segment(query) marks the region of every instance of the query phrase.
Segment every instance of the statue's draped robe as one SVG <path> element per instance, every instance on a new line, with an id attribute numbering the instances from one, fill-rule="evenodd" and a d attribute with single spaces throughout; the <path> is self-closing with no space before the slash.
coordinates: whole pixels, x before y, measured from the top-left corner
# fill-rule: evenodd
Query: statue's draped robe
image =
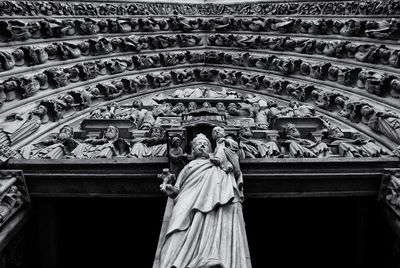
<path id="1" fill-rule="evenodd" d="M 244 228 L 241 202 L 241 195 L 233 172 L 228 173 L 218 166 L 213 165 L 208 159 L 194 159 L 181 172 L 175 185 L 180 191 L 175 199 L 164 242 L 161 249 L 160 268 L 193 268 L 208 267 L 243 268 L 251 267 L 248 254 L 247 240 Z M 216 149 L 216 157 L 220 159 L 223 167 L 229 165 L 227 156 L 224 152 L 226 148 L 221 147 Z"/>

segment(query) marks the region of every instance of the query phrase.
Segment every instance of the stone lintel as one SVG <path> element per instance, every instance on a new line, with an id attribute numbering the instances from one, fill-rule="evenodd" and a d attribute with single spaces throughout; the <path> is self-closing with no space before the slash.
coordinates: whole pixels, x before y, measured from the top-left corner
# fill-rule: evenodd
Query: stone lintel
<path id="1" fill-rule="evenodd" d="M 345 160 L 332 158 L 318 159 L 246 159 L 241 161 L 241 168 L 244 176 L 245 186 L 245 194 L 246 198 L 301 197 L 354 196 L 377 196 L 384 168 L 394 168 L 398 166 L 398 158 L 388 157 L 386 158 L 350 158 Z M 139 159 L 121 159 L 107 160 L 98 159 L 80 160 L 23 160 L 11 159 L 7 164 L 7 168 L 23 170 L 31 197 L 88 197 L 147 198 L 164 197 L 159 191 L 159 186 L 162 182 L 156 175 L 169 165 L 167 158 Z"/>

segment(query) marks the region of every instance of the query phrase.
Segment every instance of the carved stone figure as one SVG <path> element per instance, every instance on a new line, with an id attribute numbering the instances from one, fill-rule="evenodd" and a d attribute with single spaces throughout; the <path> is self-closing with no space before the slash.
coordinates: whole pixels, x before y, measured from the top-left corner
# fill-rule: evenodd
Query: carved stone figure
<path id="1" fill-rule="evenodd" d="M 328 136 L 331 140 L 330 145 L 337 145 L 338 149 L 339 155 L 343 157 L 379 157 L 385 155 L 390 154 L 373 142 L 367 139 L 361 137 L 357 137 L 353 139 L 344 138 L 344 134 L 340 128 L 336 126 L 331 126 L 331 124 L 328 128 Z"/>
<path id="2" fill-rule="evenodd" d="M 400 143 L 400 119 L 399 115 L 395 113 L 390 111 L 385 111 L 387 112 L 378 112 L 373 116 L 371 118 L 368 124 L 371 128 L 378 131 L 382 133 L 389 138 L 398 143 Z"/>
<path id="3" fill-rule="evenodd" d="M 187 159 L 187 155 L 182 148 L 182 137 L 179 135 L 175 135 L 171 137 L 170 142 L 170 147 L 168 151 L 168 154 L 171 168 L 171 172 L 177 176 L 179 173 L 183 168 Z"/>
<path id="4" fill-rule="evenodd" d="M 102 138 L 89 138 L 85 140 L 74 149 L 68 157 L 73 158 L 81 159 L 100 158 L 105 158 L 110 159 L 114 157 L 118 157 L 125 156 L 129 151 L 129 146 L 124 140 L 119 138 L 119 131 L 117 127 L 113 126 L 109 126 L 105 132 Z"/>
<path id="5" fill-rule="evenodd" d="M 300 133 L 294 124 L 289 123 L 285 131 L 286 137 L 285 143 L 289 143 L 289 153 L 290 157 L 299 158 L 312 158 L 316 157 L 321 158 L 326 157 L 329 151 L 328 147 L 325 143 L 320 141 L 316 142 L 308 139 L 302 139 Z"/>
<path id="6" fill-rule="evenodd" d="M 13 55 L 5 51 L 0 51 L 0 72 L 6 71 L 12 69 L 15 65 L 15 61 Z"/>
<path id="7" fill-rule="evenodd" d="M 119 119 L 130 119 L 137 124 L 137 128 L 143 130 L 149 130 L 155 122 L 155 120 L 152 114 L 152 111 L 149 111 L 143 108 L 143 103 L 139 100 L 135 100 L 132 105 L 132 108 L 127 108 L 123 109 L 115 110 L 112 115 L 112 118 Z"/>
<path id="8" fill-rule="evenodd" d="M 283 157 L 278 146 L 275 141 L 258 140 L 253 137 L 253 133 L 250 127 L 245 125 L 242 125 L 239 130 L 240 135 L 238 140 L 239 142 L 239 149 L 240 147 L 239 154 L 240 158 L 258 158 L 279 157 Z"/>
<path id="9" fill-rule="evenodd" d="M 63 126 L 56 137 L 50 138 L 33 145 L 28 145 L 21 148 L 19 152 L 23 158 L 28 159 L 60 159 L 69 154 L 75 149 L 78 144 L 78 142 L 74 140 L 73 135 L 74 132 L 72 127 L 68 126 Z"/>
<path id="10" fill-rule="evenodd" d="M 223 138 L 224 133 L 216 130 L 214 136 L 217 141 L 217 147 L 211 156 L 211 143 L 204 135 L 200 134 L 196 136 L 192 142 L 192 150 L 194 158 L 180 173 L 174 186 L 170 184 L 166 186 L 166 191 L 169 196 L 174 199 L 174 205 L 169 220 L 161 250 L 160 267 L 164 268 L 171 267 L 251 267 L 250 263 L 247 259 L 247 241 L 244 226 L 241 204 L 242 197 L 240 189 L 241 182 L 236 180 L 235 173 L 241 174 L 238 162 L 232 161 L 235 153 L 226 143 L 233 142 Z"/>
<path id="11" fill-rule="evenodd" d="M 39 107 L 30 112 L 24 114 L 18 115 L 12 115 L 12 120 L 3 122 L 0 130 L 0 143 L 10 146 L 15 144 L 19 141 L 29 136 L 35 132 L 41 125 L 47 123 L 49 119 L 47 113 L 47 108 L 41 105 Z"/>
<path id="12" fill-rule="evenodd" d="M 5 194 L 2 197 L 0 201 L 0 223 L 4 223 L 9 216 L 11 215 L 12 211 L 20 207 L 24 203 L 22 194 L 19 190 L 17 186 L 14 185 L 7 189 Z"/>
<path id="13" fill-rule="evenodd" d="M 133 140 L 133 145 L 128 157 L 140 158 L 157 157 L 161 157 L 166 156 L 167 152 L 167 145 L 165 137 L 165 130 L 159 125 L 154 125 L 149 129 L 149 138 L 137 138 Z"/>

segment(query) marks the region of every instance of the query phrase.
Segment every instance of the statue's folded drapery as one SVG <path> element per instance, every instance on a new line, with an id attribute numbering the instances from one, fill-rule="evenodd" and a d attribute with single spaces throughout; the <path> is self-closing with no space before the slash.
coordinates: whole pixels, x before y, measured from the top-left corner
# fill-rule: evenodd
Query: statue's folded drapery
<path id="1" fill-rule="evenodd" d="M 179 190 L 179 194 L 175 199 L 173 208 L 161 253 L 161 268 L 192 268 L 209 267 L 242 268 L 251 267 L 248 254 L 247 241 L 244 225 L 239 191 L 233 172 L 226 173 L 221 167 L 213 165 L 208 159 L 195 159 L 183 169 L 177 179 L 176 186 Z"/>

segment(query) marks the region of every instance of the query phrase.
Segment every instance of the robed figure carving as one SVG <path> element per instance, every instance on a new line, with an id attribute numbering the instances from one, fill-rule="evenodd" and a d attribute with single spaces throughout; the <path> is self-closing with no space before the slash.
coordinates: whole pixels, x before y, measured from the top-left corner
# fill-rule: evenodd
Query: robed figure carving
<path id="1" fill-rule="evenodd" d="M 216 127 L 213 131 L 213 137 L 216 141 L 217 145 L 214 153 L 211 152 L 211 143 L 204 134 L 197 135 L 192 142 L 192 152 L 195 159 L 185 166 L 178 176 L 175 185 L 167 184 L 165 188 L 166 193 L 174 200 L 166 229 L 163 228 L 160 238 L 162 242 L 159 246 L 159 268 L 198 268 L 202 267 L 245 268 L 251 267 L 241 205 L 242 198 L 241 191 L 238 186 L 237 179 L 241 179 L 239 163 L 234 156 L 235 141 L 225 137 L 224 129 Z"/>

